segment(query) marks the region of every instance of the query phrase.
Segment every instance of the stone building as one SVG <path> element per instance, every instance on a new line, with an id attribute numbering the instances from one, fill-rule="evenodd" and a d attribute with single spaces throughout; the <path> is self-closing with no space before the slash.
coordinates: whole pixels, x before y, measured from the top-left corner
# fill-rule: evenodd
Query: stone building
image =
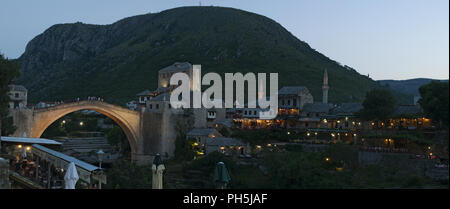
<path id="1" fill-rule="evenodd" d="M 28 92 L 26 88 L 24 86 L 20 85 L 8 85 L 9 89 L 9 93 L 8 94 L 10 98 L 9 107 L 9 108 L 13 109 L 17 109 L 26 108 L 27 106 L 27 96 Z"/>
<path id="2" fill-rule="evenodd" d="M 212 152 L 216 151 L 229 155 L 236 155 L 234 154 L 243 155 L 250 153 L 250 149 L 249 145 L 237 139 L 233 138 L 218 137 L 216 138 L 207 138 L 206 141 L 204 151 L 205 154 L 208 154 Z"/>
<path id="3" fill-rule="evenodd" d="M 303 109 L 300 115 L 298 128 L 302 129 L 313 128 L 320 128 L 322 125 L 322 120 L 329 114 L 330 108 L 329 104 L 323 103 L 309 103 L 304 105 Z"/>
<path id="4" fill-rule="evenodd" d="M 169 66 L 162 69 L 158 72 L 158 88 L 170 88 L 172 89 L 176 87 L 176 85 L 170 86 L 169 84 L 171 76 L 176 73 L 186 73 L 190 78 L 190 83 L 191 89 L 192 91 L 193 79 L 193 65 L 187 62 L 177 62 L 172 65 Z"/>
<path id="5" fill-rule="evenodd" d="M 186 136 L 188 139 L 191 138 L 196 139 L 197 142 L 201 145 L 205 144 L 207 139 L 211 139 L 223 137 L 216 129 L 212 128 L 194 128 L 187 133 Z"/>
<path id="6" fill-rule="evenodd" d="M 298 115 L 299 113 L 302 109 L 305 104 L 309 103 L 313 103 L 314 101 L 313 97 L 307 88 L 303 86 L 285 86 L 287 87 L 283 87 L 278 91 L 278 95 L 279 103 L 278 101 L 279 110 L 279 114 L 282 115 L 286 114 L 287 115 Z"/>
<path id="7" fill-rule="evenodd" d="M 144 106 L 146 105 L 146 101 L 149 100 L 150 100 L 151 97 L 154 96 L 151 91 L 147 89 L 148 90 L 145 90 L 136 94 L 138 103 L 140 106 Z"/>

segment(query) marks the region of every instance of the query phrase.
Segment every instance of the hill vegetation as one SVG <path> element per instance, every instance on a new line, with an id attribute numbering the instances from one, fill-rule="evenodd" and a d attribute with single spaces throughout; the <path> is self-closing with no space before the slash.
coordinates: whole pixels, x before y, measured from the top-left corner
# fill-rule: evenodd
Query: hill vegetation
<path id="1" fill-rule="evenodd" d="M 157 71 L 176 62 L 186 61 L 195 64 L 202 64 L 202 73 L 211 72 L 223 73 L 228 72 L 279 72 L 279 87 L 286 85 L 302 85 L 309 88 L 316 100 L 320 101 L 322 80 L 324 68 L 328 70 L 331 102 L 362 101 L 367 91 L 379 85 L 367 76 L 360 75 L 355 69 L 342 65 L 311 48 L 308 44 L 297 38 L 275 21 L 260 15 L 236 9 L 219 7 L 181 7 L 160 12 L 129 17 L 109 25 L 95 25 L 79 23 L 54 25 L 28 43 L 25 52 L 18 60 L 21 65 L 21 76 L 15 82 L 26 86 L 29 90 L 29 100 L 33 103 L 43 100 L 62 100 L 88 96 L 101 96 L 110 102 L 123 103 L 135 98 L 135 94 L 145 89 L 157 88 Z"/>

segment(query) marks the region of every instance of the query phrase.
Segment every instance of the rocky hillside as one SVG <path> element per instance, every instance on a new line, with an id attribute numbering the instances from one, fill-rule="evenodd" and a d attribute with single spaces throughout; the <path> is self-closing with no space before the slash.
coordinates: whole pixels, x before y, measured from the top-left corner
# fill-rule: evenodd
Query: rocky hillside
<path id="1" fill-rule="evenodd" d="M 145 89 L 154 89 L 157 85 L 157 70 L 179 61 L 185 61 L 202 65 L 202 72 L 279 72 L 279 85 L 303 85 L 308 87 L 317 101 L 321 101 L 321 84 L 324 69 L 328 69 L 330 90 L 330 101 L 335 102 L 363 100 L 366 91 L 378 85 L 375 81 L 360 74 L 350 67 L 343 66 L 313 49 L 306 43 L 297 38 L 275 21 L 260 15 L 236 9 L 217 7 L 182 7 L 164 11 L 159 13 L 141 15 L 123 19 L 110 25 L 95 25 L 79 23 L 54 25 L 30 41 L 23 55 L 19 58 L 22 74 L 15 82 L 26 86 L 29 90 L 29 98 L 31 103 L 43 100 L 66 99 L 88 96 L 101 96 L 112 102 L 122 103 L 134 98 L 135 94 Z"/>

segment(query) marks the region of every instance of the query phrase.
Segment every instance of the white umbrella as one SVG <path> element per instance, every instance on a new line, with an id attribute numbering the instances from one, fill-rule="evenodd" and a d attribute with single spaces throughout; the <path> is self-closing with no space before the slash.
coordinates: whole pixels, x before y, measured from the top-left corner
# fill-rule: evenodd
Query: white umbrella
<path id="1" fill-rule="evenodd" d="M 75 162 L 71 162 L 68 167 L 66 171 L 66 173 L 64 177 L 65 183 L 65 189 L 75 189 L 76 182 L 77 182 L 79 178 L 76 167 L 74 163 Z"/>

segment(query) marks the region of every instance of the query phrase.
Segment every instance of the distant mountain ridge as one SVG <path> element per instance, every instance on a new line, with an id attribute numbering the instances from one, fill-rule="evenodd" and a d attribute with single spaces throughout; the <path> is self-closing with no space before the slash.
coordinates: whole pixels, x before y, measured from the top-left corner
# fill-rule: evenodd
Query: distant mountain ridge
<path id="1" fill-rule="evenodd" d="M 367 91 L 379 86 L 375 81 L 347 66 L 341 65 L 313 49 L 306 43 L 297 38 L 279 24 L 264 16 L 236 9 L 219 7 L 181 7 L 156 13 L 129 17 L 108 25 L 96 25 L 79 23 L 54 25 L 30 41 L 27 45 L 26 50 L 18 60 L 21 66 L 21 75 L 15 82 L 28 88 L 30 101 L 70 99 L 78 97 L 93 96 L 100 96 L 111 102 L 123 103 L 135 98 L 135 94 L 145 89 L 153 89 L 157 87 L 157 71 L 176 62 L 188 62 L 202 65 L 202 73 L 215 72 L 222 74 L 226 72 L 259 72 L 264 73 L 279 72 L 279 86 L 300 85 L 308 87 L 317 101 L 321 102 L 323 70 L 327 68 L 329 79 L 329 102 L 362 101 Z"/>
<path id="2" fill-rule="evenodd" d="M 382 86 L 385 86 L 390 87 L 389 88 L 403 93 L 415 96 L 419 96 L 420 95 L 419 90 L 420 86 L 425 85 L 431 82 L 431 81 L 435 81 L 448 82 L 448 78 L 447 80 L 442 80 L 423 78 L 414 78 L 416 79 L 398 80 L 380 80 L 376 81 Z"/>

